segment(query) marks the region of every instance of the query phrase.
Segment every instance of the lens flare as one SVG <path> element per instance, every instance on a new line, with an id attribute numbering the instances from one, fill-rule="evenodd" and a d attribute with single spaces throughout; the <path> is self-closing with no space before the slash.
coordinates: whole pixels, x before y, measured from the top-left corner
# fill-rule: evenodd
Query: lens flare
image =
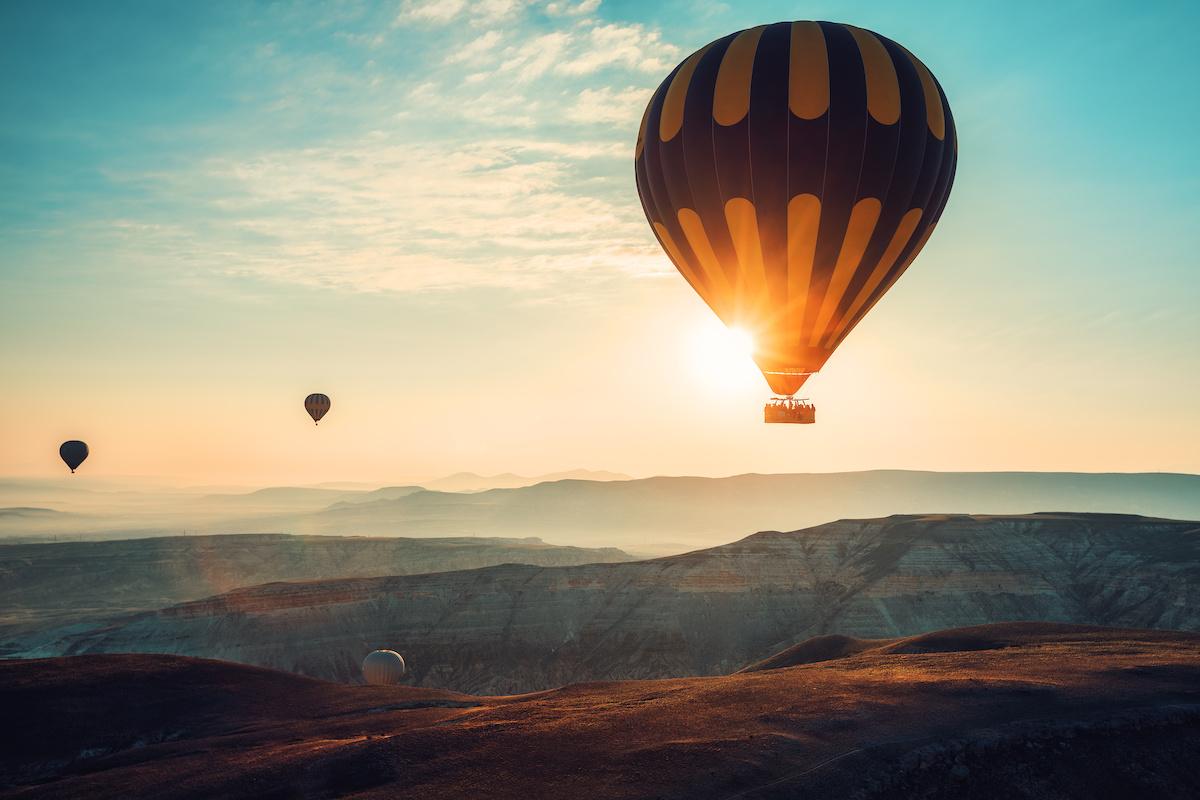
<path id="1" fill-rule="evenodd" d="M 752 359 L 755 347 L 754 337 L 750 332 L 740 328 L 727 328 L 717 320 L 697 328 L 690 345 L 692 371 L 706 391 L 743 392 L 749 390 L 766 388 L 763 380 Z"/>

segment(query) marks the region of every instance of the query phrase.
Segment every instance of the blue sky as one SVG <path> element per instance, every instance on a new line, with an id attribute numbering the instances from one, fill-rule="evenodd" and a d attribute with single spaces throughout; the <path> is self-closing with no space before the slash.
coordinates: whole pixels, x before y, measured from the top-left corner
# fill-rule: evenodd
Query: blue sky
<path id="1" fill-rule="evenodd" d="M 1193 3 L 918 3 L 486 2 L 7 3 L 0 7 L 0 410 L 5 441 L 0 473 L 57 470 L 48 441 L 75 435 L 98 441 L 96 471 L 260 480 L 385 478 L 462 469 L 533 472 L 585 466 L 637 473 L 847 469 L 868 467 L 1200 470 L 1200 160 L 1195 143 L 1200 120 L 1200 8 Z M 902 42 L 925 61 L 943 84 L 960 128 L 960 171 L 943 221 L 921 258 L 810 385 L 823 417 L 816 429 L 779 431 L 755 421 L 766 388 L 731 355 L 718 379 L 703 354 L 720 336 L 650 236 L 635 195 L 631 165 L 636 126 L 652 88 L 688 53 L 720 35 L 761 22 L 808 18 L 852 22 Z M 291 438 L 293 395 L 327 390 L 344 427 L 313 450 Z"/>

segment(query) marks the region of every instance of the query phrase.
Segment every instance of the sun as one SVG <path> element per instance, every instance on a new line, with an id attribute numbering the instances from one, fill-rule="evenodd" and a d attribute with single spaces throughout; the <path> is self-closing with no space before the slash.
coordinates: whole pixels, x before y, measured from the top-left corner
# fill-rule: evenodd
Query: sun
<path id="1" fill-rule="evenodd" d="M 749 331 L 738 327 L 726 328 L 726 345 L 730 353 L 738 358 L 747 359 L 752 358 L 755 347 L 755 339 Z"/>
<path id="2" fill-rule="evenodd" d="M 762 378 L 752 358 L 755 348 L 755 340 L 750 332 L 742 328 L 728 327 L 716 320 L 711 320 L 698 327 L 690 339 L 690 346 L 692 372 L 706 390 L 739 392 L 758 387 L 762 382 Z"/>

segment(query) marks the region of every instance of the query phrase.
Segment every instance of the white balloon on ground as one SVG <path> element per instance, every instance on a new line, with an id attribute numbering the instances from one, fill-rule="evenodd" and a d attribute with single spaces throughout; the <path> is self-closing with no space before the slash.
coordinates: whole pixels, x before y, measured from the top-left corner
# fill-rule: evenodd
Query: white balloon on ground
<path id="1" fill-rule="evenodd" d="M 401 655 L 392 650 L 375 650 L 367 655 L 362 664 L 363 676 L 367 684 L 378 685 L 394 685 L 400 683 L 406 672 L 405 662 Z"/>

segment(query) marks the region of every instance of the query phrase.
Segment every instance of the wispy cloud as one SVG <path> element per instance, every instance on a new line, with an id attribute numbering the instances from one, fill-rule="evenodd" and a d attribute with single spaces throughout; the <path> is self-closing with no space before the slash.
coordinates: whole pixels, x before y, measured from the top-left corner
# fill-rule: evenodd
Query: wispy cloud
<path id="1" fill-rule="evenodd" d="M 598 2 L 536 4 L 506 0 L 473 2 L 405 2 L 383 42 L 358 30 L 335 31 L 337 39 L 367 60 L 354 70 L 322 60 L 315 84 L 301 61 L 280 62 L 281 47 L 262 53 L 285 78 L 264 114 L 296 113 L 318 101 L 345 125 L 309 144 L 239 148 L 236 154 L 216 154 L 182 170 L 114 176 L 163 198 L 167 207 L 140 219 L 125 217 L 112 234 L 145 253 L 215 272 L 363 291 L 415 291 L 496 285 L 536 292 L 563 281 L 605 280 L 619 274 L 665 274 L 671 269 L 648 233 L 633 184 L 631 160 L 636 125 L 654 86 L 681 54 L 656 29 L 597 18 Z M 378 66 L 402 51 L 410 59 L 414 47 L 418 68 L 393 73 Z M 459 23 L 487 19 L 491 29 Z M 436 46 L 428 45 L 430 27 L 438 29 Z"/>
<path id="2" fill-rule="evenodd" d="M 497 73 L 513 73 L 522 81 L 529 81 L 541 76 L 553 67 L 561 64 L 573 39 L 572 34 L 563 30 L 539 35 L 520 44 L 506 49 L 497 68 Z"/>
<path id="3" fill-rule="evenodd" d="M 478 24 L 491 23 L 516 16 L 524 8 L 531 3 L 522 0 L 444 0 L 405 0 L 396 19 L 398 24 L 424 23 L 443 24 L 462 18 Z"/>
<path id="4" fill-rule="evenodd" d="M 589 88 L 583 90 L 565 115 L 574 122 L 586 124 L 594 123 L 625 126 L 636 125 L 645 106 L 649 101 L 651 92 L 649 88 L 630 87 L 623 89 L 614 89 L 606 87 L 595 89 Z"/>
<path id="5" fill-rule="evenodd" d="M 601 4 L 601 0 L 579 0 L 579 2 L 548 2 L 545 8 L 548 14 L 554 16 L 580 16 L 590 14 L 596 11 Z"/>
<path id="6" fill-rule="evenodd" d="M 460 63 L 472 64 L 485 62 L 502 38 L 498 31 L 493 30 L 485 33 L 453 52 L 446 58 L 446 62 L 451 64 Z"/>
<path id="7" fill-rule="evenodd" d="M 587 30 L 580 38 L 579 44 L 573 58 L 559 66 L 559 72 L 570 75 L 588 75 L 608 66 L 618 66 L 644 73 L 657 74 L 669 70 L 674 63 L 674 58 L 679 52 L 678 48 L 663 41 L 660 33 L 637 24 L 622 24 L 613 23 L 596 25 Z"/>
<path id="8" fill-rule="evenodd" d="M 370 138 L 351 145 L 278 152 L 243 161 L 215 160 L 190 173 L 159 177 L 163 191 L 212 197 L 212 208 L 228 221 L 183 227 L 123 221 L 116 232 L 143 251 L 187 253 L 189 261 L 212 262 L 223 272 L 365 291 L 386 290 L 405 291 L 487 285 L 535 290 L 568 273 L 587 280 L 589 270 L 611 274 L 661 272 L 665 266 L 646 236 L 637 204 L 607 195 L 603 180 L 590 187 L 581 165 L 597 161 L 602 171 L 621 166 L 626 153 L 606 142 L 561 143 L 514 139 L 453 148 L 416 146 Z"/>

